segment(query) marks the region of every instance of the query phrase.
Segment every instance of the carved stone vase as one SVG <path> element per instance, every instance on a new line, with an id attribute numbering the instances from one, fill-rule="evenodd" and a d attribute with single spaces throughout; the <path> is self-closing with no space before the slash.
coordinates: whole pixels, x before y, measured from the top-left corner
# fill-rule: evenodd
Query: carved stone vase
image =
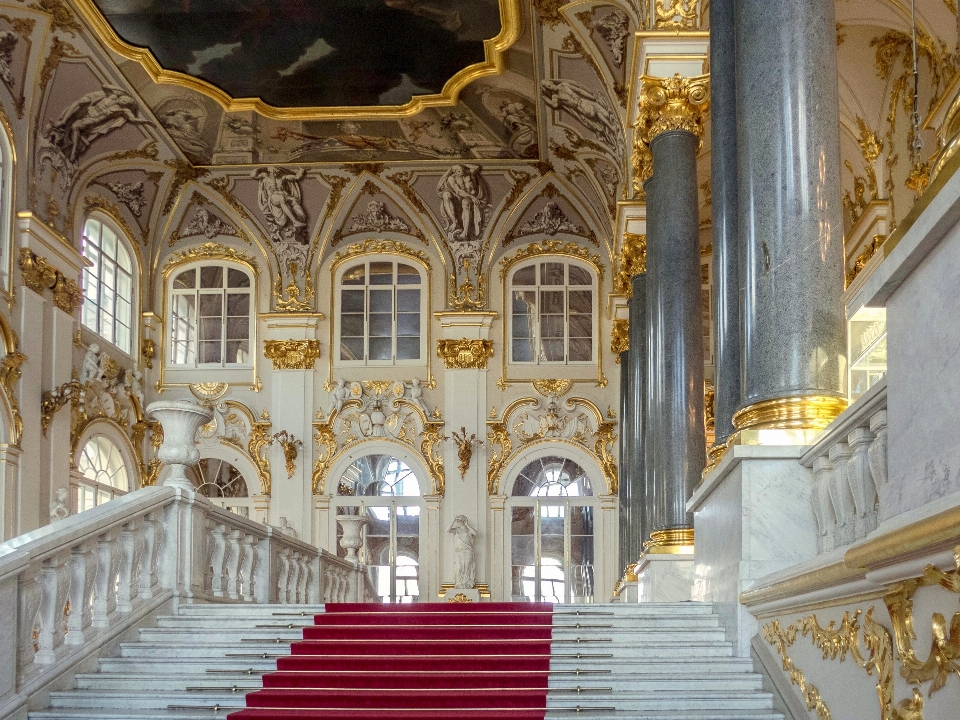
<path id="1" fill-rule="evenodd" d="M 347 552 L 346 559 L 355 565 L 359 565 L 359 559 L 356 551 L 362 546 L 361 530 L 363 526 L 369 523 L 368 519 L 359 515 L 339 515 L 335 517 L 343 530 L 343 534 L 340 540 L 340 546 Z"/>
<path id="2" fill-rule="evenodd" d="M 158 452 L 158 459 L 165 465 L 170 466 L 170 472 L 163 485 L 192 491 L 196 488 L 186 476 L 186 468 L 197 464 L 200 458 L 200 454 L 196 446 L 196 439 L 199 428 L 214 419 L 211 410 L 191 401 L 160 401 L 151 403 L 147 408 L 147 418 L 161 422 L 164 440 Z"/>

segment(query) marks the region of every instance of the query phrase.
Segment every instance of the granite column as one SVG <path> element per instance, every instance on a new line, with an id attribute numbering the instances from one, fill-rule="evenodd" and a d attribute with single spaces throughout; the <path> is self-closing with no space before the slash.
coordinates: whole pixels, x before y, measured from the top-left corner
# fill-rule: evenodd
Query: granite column
<path id="1" fill-rule="evenodd" d="M 638 501 L 637 490 L 633 481 L 634 475 L 633 464 L 636 442 L 636 432 L 630 423 L 632 399 L 632 369 L 630 359 L 631 353 L 629 348 L 620 353 L 620 409 L 621 427 L 619 440 L 620 452 L 620 479 L 618 491 L 619 501 L 619 567 L 624 568 L 636 560 L 631 557 L 630 539 L 635 521 L 634 503 Z"/>
<path id="2" fill-rule="evenodd" d="M 740 231 L 740 278 L 743 303 L 741 405 L 733 420 L 743 442 L 787 444 L 808 442 L 812 434 L 827 425 L 846 405 L 846 352 L 843 292 L 843 250 L 839 156 L 839 119 L 834 0 L 801 0 L 774 4 L 764 0 L 738 0 L 735 23 L 739 225 Z"/>
<path id="3" fill-rule="evenodd" d="M 708 451 L 711 468 L 717 463 L 726 449 L 726 440 L 734 433 L 733 416 L 741 401 L 741 367 L 737 179 L 737 123 L 734 21 L 735 0 L 712 0 L 710 7 L 711 129 L 712 261 L 714 339 L 715 385 L 714 406 L 715 430 L 714 446 Z"/>

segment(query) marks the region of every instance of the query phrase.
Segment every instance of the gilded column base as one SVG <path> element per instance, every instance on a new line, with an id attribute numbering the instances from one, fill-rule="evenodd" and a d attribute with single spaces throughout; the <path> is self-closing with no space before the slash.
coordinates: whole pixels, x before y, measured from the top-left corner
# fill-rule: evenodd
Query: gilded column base
<path id="1" fill-rule="evenodd" d="M 848 402 L 845 398 L 830 396 L 798 396 L 771 399 L 758 402 L 740 409 L 733 415 L 733 423 L 742 441 L 752 444 L 744 435 L 749 432 L 767 430 L 800 431 L 803 436 L 801 442 L 805 443 L 808 439 L 803 431 L 811 431 L 818 433 L 829 425 L 846 409 Z M 795 444 L 780 440 L 777 444 Z"/>
<path id="2" fill-rule="evenodd" d="M 704 478 L 717 467 L 729 448 L 727 442 L 722 442 L 711 447 L 707 452 L 708 463 L 702 472 L 702 478 Z"/>
<path id="3" fill-rule="evenodd" d="M 656 554 L 694 554 L 694 528 L 676 528 L 651 532 L 650 540 L 644 543 L 643 555 Z"/>

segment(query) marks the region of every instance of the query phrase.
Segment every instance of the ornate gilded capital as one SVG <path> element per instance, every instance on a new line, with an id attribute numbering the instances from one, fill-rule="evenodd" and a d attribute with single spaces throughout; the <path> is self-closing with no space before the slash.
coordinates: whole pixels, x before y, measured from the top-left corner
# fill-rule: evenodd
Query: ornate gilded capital
<path id="1" fill-rule="evenodd" d="M 272 361 L 275 370 L 312 370 L 316 361 L 320 355 L 319 340 L 267 340 L 264 344 L 264 356 Z"/>
<path id="2" fill-rule="evenodd" d="M 633 290 L 631 281 L 634 276 L 646 272 L 646 234 L 625 233 L 617 266 L 617 270 L 614 280 L 614 293 L 628 298 L 632 297 Z"/>
<path id="3" fill-rule="evenodd" d="M 54 303 L 61 310 L 69 314 L 75 314 L 83 302 L 83 291 L 77 282 L 62 273 L 41 256 L 37 255 L 28 248 L 22 248 L 20 255 L 19 262 L 25 284 L 33 291 L 41 295 L 46 288 L 52 290 Z"/>
<path id="4" fill-rule="evenodd" d="M 459 340 L 438 340 L 437 356 L 443 359 L 446 369 L 486 369 L 488 360 L 493 356 L 493 342 L 489 340 L 471 340 L 467 338 Z"/>
<path id="5" fill-rule="evenodd" d="M 640 78 L 641 84 L 638 119 L 635 128 L 633 162 L 635 173 L 635 188 L 642 192 L 642 185 L 653 174 L 652 159 L 649 148 L 650 142 L 662 133 L 669 131 L 686 131 L 695 135 L 698 139 L 702 138 L 704 117 L 709 107 L 709 75 L 704 75 L 688 78 L 676 73 L 673 77 L 661 78 L 644 75 Z"/>
<path id="6" fill-rule="evenodd" d="M 52 422 L 54 415 L 68 403 L 78 404 L 83 401 L 85 389 L 78 381 L 72 380 L 52 390 L 43 393 L 41 401 L 41 427 L 44 437 Z"/>
<path id="7" fill-rule="evenodd" d="M 620 353 L 629 350 L 630 345 L 629 340 L 629 320 L 625 319 L 614 319 L 611 337 L 611 350 L 616 356 L 615 362 L 620 364 Z"/>
<path id="8" fill-rule="evenodd" d="M 654 7 L 654 20 L 655 28 L 659 30 L 693 30 L 699 28 L 699 0 L 655 0 Z"/>

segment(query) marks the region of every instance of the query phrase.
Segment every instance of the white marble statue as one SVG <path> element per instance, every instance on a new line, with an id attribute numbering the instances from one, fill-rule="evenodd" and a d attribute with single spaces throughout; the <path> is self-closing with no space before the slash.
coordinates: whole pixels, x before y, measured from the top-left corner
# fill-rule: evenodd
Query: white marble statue
<path id="1" fill-rule="evenodd" d="M 258 204 L 266 219 L 273 241 L 281 243 L 307 243 L 306 232 L 307 216 L 302 203 L 302 196 L 299 183 L 306 171 L 302 168 L 294 170 L 272 166 L 257 168 L 250 174 L 259 181 Z"/>
<path id="2" fill-rule="evenodd" d="M 295 539 L 299 538 L 297 531 L 289 525 L 288 520 L 284 515 L 279 518 L 279 525 L 275 527 L 278 531 Z"/>
<path id="3" fill-rule="evenodd" d="M 447 532 L 454 534 L 453 550 L 454 560 L 454 584 L 456 589 L 473 589 L 476 581 L 475 545 L 477 533 L 469 524 L 468 519 L 463 515 L 457 515 Z"/>
<path id="4" fill-rule="evenodd" d="M 567 112 L 586 128 L 592 131 L 605 141 L 612 152 L 622 154 L 624 150 L 624 138 L 619 117 L 604 99 L 583 85 L 575 81 L 563 79 L 546 79 L 541 82 L 541 96 L 546 104 L 555 110 L 562 110 Z"/>
<path id="5" fill-rule="evenodd" d="M 51 501 L 49 517 L 50 517 L 50 523 L 65 519 L 72 514 L 67 504 L 69 489 L 61 487 L 56 490 L 55 499 Z"/>
<path id="6" fill-rule="evenodd" d="M 453 241 L 476 239 L 481 237 L 481 229 L 490 209 L 489 196 L 486 185 L 480 175 L 480 167 L 476 165 L 461 164 L 455 165 L 445 172 L 438 183 L 437 190 L 441 200 L 441 213 L 447 235 Z"/>
<path id="7" fill-rule="evenodd" d="M 330 391 L 330 401 L 327 412 L 328 419 L 335 409 L 338 414 L 342 411 L 343 404 L 349 396 L 350 392 L 346 386 L 344 378 L 338 378 L 336 386 Z"/>
<path id="8" fill-rule="evenodd" d="M 102 379 L 103 375 L 103 370 L 99 345 L 93 342 L 88 348 L 81 365 L 79 377 L 79 382 L 84 385 L 92 381 Z"/>
<path id="9" fill-rule="evenodd" d="M 133 372 L 127 375 L 127 386 L 128 390 L 133 396 L 137 398 L 141 408 L 145 407 L 144 402 L 145 401 L 144 394 L 142 387 L 142 373 L 135 369 Z"/>
<path id="10" fill-rule="evenodd" d="M 429 416 L 429 411 L 423 400 L 423 388 L 421 382 L 418 378 L 413 378 L 413 379 L 409 388 L 409 401 L 423 411 L 425 416 Z"/>

